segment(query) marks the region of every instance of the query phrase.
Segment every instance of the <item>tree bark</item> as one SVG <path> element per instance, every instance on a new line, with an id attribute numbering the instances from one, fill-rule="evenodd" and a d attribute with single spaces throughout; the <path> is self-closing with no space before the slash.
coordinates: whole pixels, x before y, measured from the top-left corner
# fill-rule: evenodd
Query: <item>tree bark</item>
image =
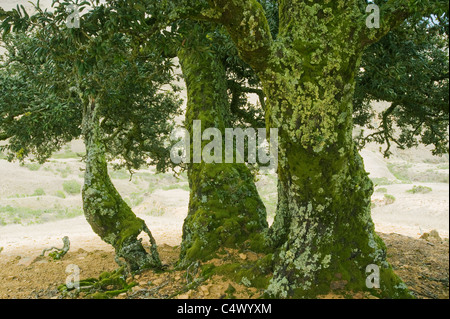
<path id="1" fill-rule="evenodd" d="M 189 163 L 188 168 L 188 175 L 191 192 L 190 197 L 188 215 L 184 223 L 180 266 L 185 267 L 198 260 L 206 260 L 214 257 L 217 251 L 225 247 L 260 251 L 264 245 L 263 233 L 267 230 L 266 211 L 256 188 L 253 176 L 245 164 L 205 163 L 202 158 L 202 163 Z M 191 152 L 193 147 L 193 120 L 201 120 L 202 131 L 208 128 L 218 128 L 224 137 L 225 128 L 229 127 L 229 117 L 230 109 L 227 92 L 227 77 L 223 66 L 213 53 L 196 50 L 195 46 L 182 49 L 178 54 L 187 86 L 188 98 L 185 125 L 191 136 Z M 206 144 L 210 141 L 202 141 L 202 149 Z"/>
<path id="2" fill-rule="evenodd" d="M 83 116 L 83 132 L 86 148 L 86 167 L 84 183 L 82 194 L 84 213 L 87 220 L 93 230 L 101 239 L 115 248 L 117 262 L 122 265 L 124 260 L 130 271 L 137 271 L 150 268 L 160 268 L 161 264 L 154 239 L 151 233 L 142 219 L 137 218 L 130 208 L 122 198 L 112 183 L 108 173 L 104 142 L 103 142 L 97 106 L 93 98 L 85 108 Z M 152 244 L 150 254 L 145 250 L 140 239 L 136 238 L 143 232 L 147 233 Z"/>
<path id="3" fill-rule="evenodd" d="M 267 291 L 270 296 L 285 297 L 315 297 L 337 289 L 343 291 L 370 291 L 366 285 L 366 266 L 377 265 L 380 269 L 381 290 L 373 293 L 386 297 L 407 297 L 406 287 L 395 275 L 386 260 L 386 248 L 375 232 L 371 216 L 371 196 L 373 192 L 373 185 L 364 168 L 363 160 L 358 153 L 352 139 L 352 110 L 351 99 L 354 86 L 347 84 L 346 92 L 335 91 L 335 85 L 324 91 L 324 95 L 332 98 L 326 101 L 322 98 L 310 96 L 298 89 L 270 91 L 268 95 L 272 107 L 277 107 L 285 102 L 289 92 L 296 92 L 290 96 L 300 99 L 310 98 L 313 107 L 307 111 L 303 105 L 289 105 L 303 108 L 302 114 L 310 112 L 305 119 L 292 118 L 292 107 L 272 115 L 270 122 L 289 115 L 296 123 L 296 130 L 282 129 L 280 135 L 279 164 L 279 200 L 276 216 L 270 231 L 270 235 L 273 245 L 277 248 L 274 277 Z M 305 139 L 309 123 L 315 123 L 309 139 Z M 321 104 L 331 107 L 327 111 L 319 109 Z M 329 136 L 324 140 L 320 140 L 319 136 Z M 321 131 L 320 135 L 314 136 L 316 131 Z M 315 83 L 316 88 L 320 87 L 320 83 Z M 320 76 L 321 81 L 328 81 Z M 304 132 L 298 134 L 298 129 Z"/>

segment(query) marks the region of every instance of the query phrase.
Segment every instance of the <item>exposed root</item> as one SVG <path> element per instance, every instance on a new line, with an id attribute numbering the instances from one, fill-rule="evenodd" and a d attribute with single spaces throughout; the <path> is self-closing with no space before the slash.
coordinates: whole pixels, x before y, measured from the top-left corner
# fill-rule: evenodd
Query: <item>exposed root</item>
<path id="1" fill-rule="evenodd" d="M 51 257 L 55 260 L 59 260 L 64 257 L 69 250 L 70 248 L 70 241 L 68 237 L 66 235 L 63 239 L 63 244 L 64 244 L 62 248 L 53 247 L 49 248 L 43 250 L 42 254 L 39 256 L 44 257 L 46 252 L 49 251 L 55 250 L 54 252 L 50 252 L 49 255 Z"/>

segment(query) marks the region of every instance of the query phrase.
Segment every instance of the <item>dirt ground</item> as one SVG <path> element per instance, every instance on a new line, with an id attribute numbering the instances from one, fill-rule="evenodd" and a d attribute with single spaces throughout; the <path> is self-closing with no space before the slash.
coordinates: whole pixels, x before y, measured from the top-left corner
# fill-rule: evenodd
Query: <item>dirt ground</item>
<path id="1" fill-rule="evenodd" d="M 118 268 L 112 250 L 97 250 L 87 251 L 81 248 L 75 251 L 69 251 L 62 259 L 56 261 L 49 257 L 42 257 L 38 255 L 33 258 L 17 256 L 11 256 L 0 259 L 0 298 L 7 299 L 53 299 L 64 298 L 57 286 L 64 284 L 70 273 L 66 272 L 68 265 L 77 265 L 80 270 L 80 279 L 97 278 L 105 271 L 111 272 Z M 395 271 L 403 280 L 416 297 L 420 299 L 449 299 L 449 239 L 417 239 L 396 234 L 379 234 L 385 242 L 388 248 L 388 259 Z M 147 271 L 127 280 L 136 282 L 136 286 L 126 293 L 123 293 L 114 298 L 122 299 L 165 298 L 188 299 L 218 299 L 228 297 L 230 284 L 236 290 L 232 296 L 241 299 L 250 299 L 260 297 L 262 292 L 255 288 L 248 288 L 230 281 L 218 276 L 214 276 L 193 289 L 188 291 L 187 271 L 174 271 L 174 266 L 179 254 L 179 247 L 172 247 L 168 245 L 162 245 L 159 250 L 163 264 L 168 265 L 168 270 L 162 273 Z M 336 298 L 336 296 L 330 295 L 322 298 Z M 245 259 L 252 256 L 240 256 Z M 81 294 L 79 298 L 87 297 Z M 365 298 L 360 295 L 355 298 Z"/>

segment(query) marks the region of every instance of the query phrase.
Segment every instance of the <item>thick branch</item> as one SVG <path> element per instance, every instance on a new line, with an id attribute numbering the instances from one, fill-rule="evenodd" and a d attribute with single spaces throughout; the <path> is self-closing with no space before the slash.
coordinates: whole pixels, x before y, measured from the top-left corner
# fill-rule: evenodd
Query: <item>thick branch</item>
<path id="1" fill-rule="evenodd" d="M 238 50 L 241 57 L 246 62 L 258 73 L 266 69 L 270 55 L 273 40 L 270 31 L 269 25 L 262 6 L 257 0 L 209 0 L 211 9 L 202 12 L 203 16 L 208 17 L 217 22 L 223 24 L 229 33 Z"/>

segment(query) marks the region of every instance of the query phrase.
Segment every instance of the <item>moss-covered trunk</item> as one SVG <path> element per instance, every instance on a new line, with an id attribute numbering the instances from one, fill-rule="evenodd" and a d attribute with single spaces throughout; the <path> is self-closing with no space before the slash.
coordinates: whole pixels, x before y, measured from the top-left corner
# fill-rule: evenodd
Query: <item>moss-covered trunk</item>
<path id="1" fill-rule="evenodd" d="M 270 231 L 271 242 L 276 247 L 274 276 L 267 291 L 269 295 L 279 297 L 313 297 L 333 291 L 339 293 L 366 291 L 385 297 L 410 297 L 406 287 L 394 273 L 386 260 L 386 247 L 375 232 L 371 216 L 371 196 L 373 192 L 373 185 L 365 170 L 362 158 L 357 151 L 352 137 L 353 127 L 353 109 L 352 102 L 355 86 L 355 76 L 358 69 L 362 52 L 357 40 L 359 31 L 354 22 L 359 12 L 350 10 L 334 1 L 326 4 L 287 2 L 280 4 L 280 33 L 272 48 L 274 54 L 267 67 L 260 75 L 268 101 L 267 124 L 269 128 L 279 128 L 279 201 L 276 217 Z M 380 270 L 380 289 L 374 289 L 366 282 L 371 273 L 366 273 L 367 266 L 376 265 Z"/>
<path id="2" fill-rule="evenodd" d="M 137 218 L 130 208 L 122 198 L 114 186 L 109 176 L 108 172 L 104 146 L 98 113 L 98 107 L 93 98 L 85 108 L 83 116 L 83 132 L 86 148 L 86 167 L 84 185 L 82 193 L 84 212 L 87 220 L 96 234 L 100 236 L 102 240 L 111 245 L 115 248 L 117 263 L 124 263 L 120 260 L 123 259 L 131 271 L 136 271 L 148 268 L 160 268 L 161 264 L 153 237 L 143 220 Z M 143 232 L 148 234 L 152 245 L 150 253 L 146 252 L 138 236 Z"/>
<path id="3" fill-rule="evenodd" d="M 364 168 L 363 160 L 357 151 L 352 138 L 352 103 L 353 85 L 351 81 L 345 84 L 336 79 L 317 76 L 321 80 L 317 83 L 309 82 L 307 87 L 288 90 L 292 78 L 287 78 L 285 89 L 277 84 L 275 90 L 266 90 L 271 99 L 272 112 L 281 105 L 285 105 L 271 115 L 269 122 L 275 127 L 282 127 L 280 134 L 279 165 L 279 201 L 276 216 L 270 231 L 270 235 L 273 245 L 277 247 L 275 273 L 267 293 L 273 296 L 286 297 L 315 297 L 321 294 L 326 294 L 333 290 L 337 293 L 353 291 L 369 291 L 380 296 L 397 297 L 408 296 L 404 285 L 394 274 L 386 259 L 386 247 L 375 233 L 371 215 L 371 196 L 373 192 L 373 185 Z M 366 268 L 371 265 L 379 266 L 381 286 L 379 290 L 370 290 L 366 283 Z M 297 116 L 292 116 L 296 109 L 301 109 Z M 330 83 L 328 89 L 319 83 Z M 309 91 L 309 85 L 317 90 Z M 273 123 L 281 119 L 283 123 Z"/>
<path id="4" fill-rule="evenodd" d="M 266 211 L 255 186 L 253 175 L 245 164 L 205 163 L 202 159 L 201 163 L 190 163 L 188 167 L 189 184 L 191 189 L 188 214 L 183 226 L 183 238 L 181 248 L 181 266 L 188 266 L 194 261 L 212 258 L 219 249 L 224 247 L 243 248 L 258 250 L 262 249 L 264 242 L 262 233 L 267 230 Z M 211 52 L 198 51 L 194 48 L 186 48 L 178 53 L 187 87 L 188 99 L 185 124 L 191 136 L 191 151 L 193 147 L 193 121 L 200 120 L 202 131 L 208 128 L 218 128 L 222 133 L 223 141 L 225 128 L 229 127 L 228 119 L 230 110 L 227 92 L 227 80 L 224 67 Z M 202 148 L 210 142 L 202 141 Z"/>

